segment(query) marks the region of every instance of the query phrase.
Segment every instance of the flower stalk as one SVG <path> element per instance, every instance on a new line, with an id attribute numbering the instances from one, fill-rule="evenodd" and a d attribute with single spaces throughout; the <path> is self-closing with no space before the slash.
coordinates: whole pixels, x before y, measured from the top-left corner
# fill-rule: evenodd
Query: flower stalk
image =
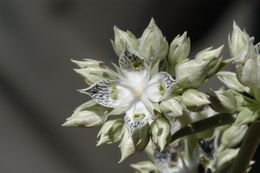
<path id="1" fill-rule="evenodd" d="M 171 138 L 171 142 L 173 142 L 178 139 L 188 135 L 190 135 L 201 132 L 207 130 L 222 126 L 226 125 L 231 124 L 236 121 L 232 114 L 224 113 L 221 114 L 218 114 L 206 119 L 201 120 L 187 125 L 188 126 L 185 126 L 178 131 L 173 134 Z"/>
<path id="2" fill-rule="evenodd" d="M 260 135 L 259 131 L 260 127 L 260 121 L 255 121 L 250 125 L 248 130 L 247 131 L 244 139 L 241 146 L 239 153 L 234 162 L 230 173 L 245 173 L 249 167 L 252 159 L 260 142 Z"/>

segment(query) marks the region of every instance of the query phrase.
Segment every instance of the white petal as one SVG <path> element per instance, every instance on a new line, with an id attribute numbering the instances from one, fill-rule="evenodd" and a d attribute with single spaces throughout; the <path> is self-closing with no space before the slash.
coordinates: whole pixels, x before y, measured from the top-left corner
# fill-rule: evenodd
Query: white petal
<path id="1" fill-rule="evenodd" d="M 125 119 L 124 119 L 127 126 L 130 131 L 133 132 L 137 129 L 142 127 L 151 121 L 153 116 L 142 101 L 140 101 L 135 104 L 126 112 Z"/>
<path id="2" fill-rule="evenodd" d="M 139 71 L 144 69 L 145 68 L 145 64 L 143 59 L 139 57 L 135 54 L 127 50 L 125 50 L 123 54 L 120 56 L 119 61 L 119 67 L 124 71 Z"/>
<path id="3" fill-rule="evenodd" d="M 82 93 L 85 93 L 89 95 L 94 100 L 98 103 L 102 105 L 107 107 L 114 108 L 121 106 L 123 107 L 127 105 L 134 99 L 133 96 L 132 92 L 127 88 L 119 84 L 115 81 L 107 80 L 103 80 L 105 81 L 98 82 L 89 87 L 89 88 L 81 90 Z"/>
<path id="4" fill-rule="evenodd" d="M 148 88 L 146 90 L 146 96 L 153 102 L 158 102 L 162 100 L 169 95 L 175 82 L 175 81 L 168 73 L 164 72 L 160 72 L 151 79 L 148 84 Z"/>

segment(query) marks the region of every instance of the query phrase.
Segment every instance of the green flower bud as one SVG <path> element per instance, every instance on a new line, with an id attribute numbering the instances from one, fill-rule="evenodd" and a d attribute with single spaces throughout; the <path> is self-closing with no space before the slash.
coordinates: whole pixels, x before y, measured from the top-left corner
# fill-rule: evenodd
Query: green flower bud
<path id="1" fill-rule="evenodd" d="M 217 154 L 216 165 L 217 171 L 218 169 L 221 173 L 222 168 L 223 169 L 233 161 L 237 155 L 239 151 L 239 149 L 229 149 L 229 148 L 222 151 L 219 151 Z"/>
<path id="2" fill-rule="evenodd" d="M 209 77 L 215 74 L 219 69 L 220 65 L 222 61 L 222 58 L 219 58 L 220 54 L 222 51 L 224 46 L 223 45 L 216 49 L 212 49 L 212 47 L 208 48 L 203 50 L 197 54 L 196 53 L 195 59 L 205 61 L 210 61 L 210 64 L 208 65 L 209 69 L 208 68 L 206 77 Z"/>
<path id="3" fill-rule="evenodd" d="M 260 102 L 260 60 L 259 49 L 259 45 L 254 46 L 253 42 L 255 38 L 250 38 L 248 34 L 244 31 L 244 32 L 234 23 L 232 36 L 230 40 L 230 48 L 231 54 L 235 54 L 233 55 L 238 59 L 234 61 L 237 63 L 236 67 L 236 71 L 238 79 L 242 84 L 249 87 L 254 95 L 257 101 Z"/>
<path id="4" fill-rule="evenodd" d="M 151 126 L 151 134 L 153 142 L 159 147 L 162 152 L 164 148 L 169 141 L 171 136 L 171 126 L 169 122 L 166 118 L 160 116 L 160 117 L 153 122 Z"/>
<path id="5" fill-rule="evenodd" d="M 67 118 L 67 121 L 62 125 L 65 126 L 71 126 L 75 127 L 80 126 L 87 127 L 91 127 L 99 125 L 105 122 L 108 114 L 111 109 L 107 108 L 104 107 L 98 104 L 94 101 L 89 101 L 79 106 L 74 112 L 71 117 Z"/>
<path id="6" fill-rule="evenodd" d="M 225 85 L 229 88 L 234 90 L 238 92 L 250 92 L 250 89 L 247 87 L 246 87 L 239 82 L 237 78 L 235 73 L 226 71 L 220 71 L 222 72 L 218 72 L 217 75 L 218 79 Z"/>
<path id="7" fill-rule="evenodd" d="M 239 144 L 242 140 L 248 128 L 248 126 L 246 125 L 233 125 L 229 127 L 223 132 L 223 134 L 221 138 L 221 145 L 225 147 L 226 148 L 230 148 L 234 147 Z"/>
<path id="8" fill-rule="evenodd" d="M 259 116 L 259 111 L 254 112 L 247 108 L 242 108 L 244 109 L 240 112 L 238 114 L 236 118 L 235 124 L 240 125 L 248 124 L 256 120 Z"/>
<path id="9" fill-rule="evenodd" d="M 193 111 L 198 111 L 202 109 L 205 106 L 211 103 L 210 102 L 208 99 L 209 96 L 203 93 L 193 89 L 190 89 L 186 91 L 182 94 L 181 100 L 184 105 L 189 109 Z"/>
<path id="10" fill-rule="evenodd" d="M 246 65 L 238 65 L 237 71 L 237 75 L 238 75 L 240 80 L 242 83 L 250 88 L 254 94 L 254 95 L 259 102 L 260 102 L 260 56 L 256 57 L 254 57 L 247 60 L 245 64 Z"/>
<path id="11" fill-rule="evenodd" d="M 222 52 L 224 46 L 223 45 L 221 46 L 216 49 L 212 49 L 212 47 L 207 48 L 201 51 L 196 54 L 195 59 L 199 60 L 203 60 L 206 61 L 218 59 L 218 56 L 219 58 L 221 52 Z"/>
<path id="12" fill-rule="evenodd" d="M 118 57 L 120 57 L 123 52 L 127 49 L 133 50 L 137 50 L 139 45 L 139 42 L 137 38 L 129 31 L 126 32 L 121 30 L 115 26 L 114 27 L 114 40 L 115 41 L 111 40 L 112 46 L 114 50 Z"/>
<path id="13" fill-rule="evenodd" d="M 183 115 L 183 113 L 184 107 L 180 101 L 180 98 L 176 97 L 172 97 L 174 98 L 171 98 L 160 103 L 160 110 L 168 117 L 166 118 L 174 119 L 179 116 Z"/>
<path id="14" fill-rule="evenodd" d="M 103 61 L 101 61 L 90 59 L 84 59 L 81 61 L 76 60 L 72 59 L 70 60 L 77 65 L 79 66 L 77 67 L 84 68 L 107 68 Z"/>
<path id="15" fill-rule="evenodd" d="M 220 64 L 221 58 L 218 57 L 220 54 L 223 48 L 223 46 L 219 47 L 219 48 L 211 50 L 211 48 L 206 49 L 202 51 L 197 54 L 195 59 L 187 61 L 182 62 L 176 65 L 176 81 L 179 86 L 183 88 L 196 88 L 200 86 L 206 79 L 217 71 Z"/>
<path id="16" fill-rule="evenodd" d="M 147 62 L 152 62 L 154 63 L 158 61 L 162 60 L 167 56 L 168 50 L 168 43 L 166 39 L 163 35 L 161 31 L 155 23 L 154 19 L 152 18 L 148 26 L 143 33 L 140 39 L 139 38 L 140 42 L 139 51 L 138 51 L 141 56 L 147 60 Z"/>
<path id="17" fill-rule="evenodd" d="M 149 142 L 150 138 L 149 131 L 150 127 L 149 124 L 147 124 L 140 128 L 139 128 L 132 132 L 126 126 L 123 130 L 124 133 L 120 144 L 119 146 L 121 151 L 121 158 L 119 162 L 120 163 L 130 156 L 136 152 L 140 152 L 144 150 Z"/>
<path id="18" fill-rule="evenodd" d="M 248 34 L 240 29 L 234 21 L 233 26 L 233 31 L 230 37 L 230 34 L 228 38 L 230 53 L 232 57 L 238 58 L 236 61 L 244 62 L 246 59 L 251 57 L 254 53 L 254 49 L 252 44 L 253 38 L 250 38 Z"/>
<path id="19" fill-rule="evenodd" d="M 105 122 L 100 130 L 98 134 L 98 137 L 100 137 L 100 139 L 97 145 L 98 146 L 105 143 L 107 144 L 111 144 L 119 141 L 121 138 L 123 123 L 124 123 L 123 119 L 113 119 L 115 120 L 110 120 Z"/>
<path id="20" fill-rule="evenodd" d="M 149 161 L 144 161 L 134 164 L 129 165 L 136 170 L 134 171 L 137 173 L 160 173 L 160 172 L 153 162 Z"/>
<path id="21" fill-rule="evenodd" d="M 187 38 L 187 32 L 184 32 L 181 36 L 179 35 L 176 36 L 172 42 L 170 46 L 168 58 L 169 62 L 173 67 L 177 64 L 186 60 L 187 59 L 190 52 L 190 40 L 191 39 Z"/>
<path id="22" fill-rule="evenodd" d="M 215 92 L 211 94 L 209 99 L 210 99 L 212 109 L 213 109 L 218 112 L 227 113 L 232 113 L 236 111 L 238 107 L 237 99 L 236 96 L 237 96 L 235 92 L 231 90 L 218 90 L 220 91 L 215 91 Z"/>
<path id="23" fill-rule="evenodd" d="M 86 83 L 89 85 L 91 85 L 101 80 L 107 79 L 111 79 L 112 80 L 116 78 L 112 70 L 107 67 L 102 61 L 90 60 L 91 59 L 86 59 L 83 61 L 79 61 L 71 60 L 81 68 L 79 69 L 74 69 L 75 72 L 79 74 L 84 78 Z"/>

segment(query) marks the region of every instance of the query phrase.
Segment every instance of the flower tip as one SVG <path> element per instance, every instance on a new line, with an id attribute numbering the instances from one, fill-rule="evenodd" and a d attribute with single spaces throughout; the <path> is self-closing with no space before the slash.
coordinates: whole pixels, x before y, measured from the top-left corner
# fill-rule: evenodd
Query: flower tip
<path id="1" fill-rule="evenodd" d="M 85 89 L 78 89 L 75 91 L 78 91 L 80 93 L 84 93 L 85 95 L 86 91 Z"/>
<path id="2" fill-rule="evenodd" d="M 73 71 L 79 74 L 81 74 L 81 69 L 73 69 Z"/>
<path id="3" fill-rule="evenodd" d="M 216 51 L 218 55 L 217 55 L 218 57 L 223 50 L 224 46 L 224 45 L 222 45 L 216 49 Z"/>
<path id="4" fill-rule="evenodd" d="M 159 145 L 160 152 L 164 152 L 163 151 L 165 147 L 165 145 Z"/>
<path id="5" fill-rule="evenodd" d="M 96 145 L 97 147 L 102 145 L 103 143 L 102 144 L 101 140 L 99 140 Z"/>
<path id="6" fill-rule="evenodd" d="M 115 24 L 113 27 L 114 32 L 118 31 L 119 29 Z"/>
<path id="7" fill-rule="evenodd" d="M 222 45 L 217 49 L 220 49 L 222 51 L 224 47 L 224 45 Z"/>
<path id="8" fill-rule="evenodd" d="M 235 21 L 233 21 L 233 30 L 236 30 L 242 32 L 241 28 L 239 27 Z"/>
<path id="9" fill-rule="evenodd" d="M 122 156 L 121 158 L 118 162 L 118 164 L 122 163 L 124 160 L 123 158 L 122 160 Z"/>
<path id="10" fill-rule="evenodd" d="M 67 120 L 66 122 L 61 125 L 61 126 L 66 127 L 70 126 L 70 125 Z"/>
<path id="11" fill-rule="evenodd" d="M 73 59 L 72 57 L 70 60 L 70 61 L 76 64 L 77 64 L 78 61 Z"/>
<path id="12" fill-rule="evenodd" d="M 233 20 L 233 27 L 238 25 L 236 23 L 236 22 L 237 21 Z"/>
<path id="13" fill-rule="evenodd" d="M 186 39 L 187 35 L 187 31 L 185 31 L 182 35 L 182 37 L 185 37 Z"/>
<path id="14" fill-rule="evenodd" d="M 79 67 L 81 67 L 81 65 L 82 61 L 76 60 L 71 58 L 70 61 L 75 64 Z"/>
<path id="15" fill-rule="evenodd" d="M 152 17 L 150 21 L 148 26 L 151 27 L 157 26 L 156 25 L 156 23 L 154 18 Z"/>

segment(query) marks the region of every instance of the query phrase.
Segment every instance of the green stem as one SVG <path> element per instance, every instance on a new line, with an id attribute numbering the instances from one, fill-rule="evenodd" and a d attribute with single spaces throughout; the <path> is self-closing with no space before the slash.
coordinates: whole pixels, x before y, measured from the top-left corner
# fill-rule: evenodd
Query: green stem
<path id="1" fill-rule="evenodd" d="M 246 173 L 249 166 L 250 162 L 253 157 L 256 150 L 260 142 L 260 132 L 259 134 L 260 126 L 260 122 L 258 121 L 259 122 L 254 122 L 250 125 L 248 130 L 247 131 L 239 152 L 234 162 L 230 173 Z"/>
<path id="2" fill-rule="evenodd" d="M 188 126 L 185 126 L 172 135 L 171 140 L 171 142 L 175 141 L 175 140 L 185 136 L 197 133 L 210 129 L 225 125 L 232 124 L 235 120 L 235 118 L 231 115 L 233 114 L 224 113 L 220 113 L 222 114 L 218 114 L 206 119 L 201 120 L 187 125 Z"/>

